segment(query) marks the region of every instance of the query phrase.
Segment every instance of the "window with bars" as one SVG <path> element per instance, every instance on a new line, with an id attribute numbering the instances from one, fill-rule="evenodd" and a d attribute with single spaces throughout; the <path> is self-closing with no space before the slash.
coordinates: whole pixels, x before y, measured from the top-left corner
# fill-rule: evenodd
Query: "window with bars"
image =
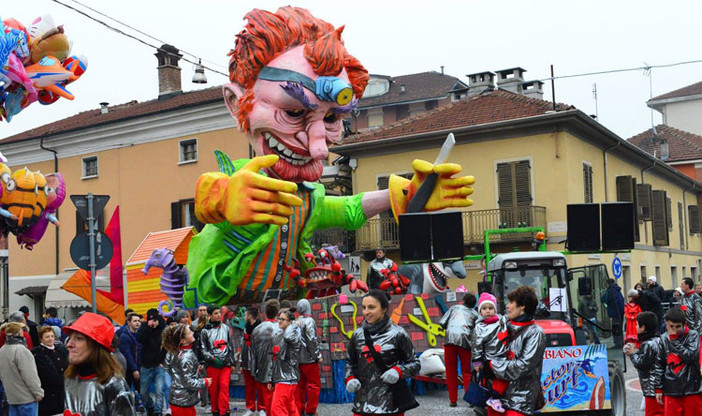
<path id="1" fill-rule="evenodd" d="M 523 227 L 532 225 L 531 210 L 532 200 L 530 174 L 530 164 L 529 160 L 522 160 L 513 162 L 497 163 L 498 199 L 498 206 L 500 210 L 500 227 Z"/>
<path id="2" fill-rule="evenodd" d="M 643 221 L 652 221 L 652 188 L 650 184 L 639 184 L 636 185 L 638 204 L 640 215 L 639 219 Z"/>
<path id="3" fill-rule="evenodd" d="M 669 246 L 669 232 L 668 221 L 669 215 L 668 208 L 669 206 L 666 191 L 662 190 L 654 190 L 651 192 L 652 212 L 652 226 L 653 244 L 656 246 Z"/>
<path id="4" fill-rule="evenodd" d="M 194 162 L 198 160 L 198 152 L 197 139 L 187 139 L 179 142 L 179 162 L 181 163 Z"/>
<path id="5" fill-rule="evenodd" d="M 205 225 L 196 219 L 195 211 L 194 199 L 184 199 L 186 200 L 181 200 L 171 203 L 171 228 L 174 229 L 192 226 L 195 227 L 199 233 Z"/>
<path id="6" fill-rule="evenodd" d="M 593 203 L 593 170 L 592 165 L 584 162 L 583 165 L 583 176 L 584 198 L 584 203 Z"/>
<path id="7" fill-rule="evenodd" d="M 98 177 L 98 160 L 97 156 L 88 157 L 82 158 L 82 177 L 87 178 Z"/>
<path id="8" fill-rule="evenodd" d="M 689 230 L 690 234 L 701 233 L 702 231 L 701 223 L 700 218 L 700 207 L 697 205 L 688 205 Z"/>

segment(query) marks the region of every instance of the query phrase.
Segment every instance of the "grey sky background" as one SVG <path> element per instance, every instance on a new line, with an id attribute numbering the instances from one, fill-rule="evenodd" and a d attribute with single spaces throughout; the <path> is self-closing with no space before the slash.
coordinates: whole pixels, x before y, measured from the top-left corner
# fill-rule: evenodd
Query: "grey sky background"
<path id="1" fill-rule="evenodd" d="M 348 50 L 359 59 L 371 73 L 395 76 L 440 69 L 467 82 L 466 74 L 489 70 L 493 71 L 519 66 L 527 70 L 526 80 L 550 77 L 550 65 L 554 64 L 556 76 L 702 60 L 702 32 L 699 28 L 702 2 L 696 1 L 512 1 L 347 1 L 341 2 L 304 0 L 291 4 L 305 8 L 336 26 L 346 25 L 343 36 Z M 77 98 L 73 101 L 62 99 L 48 107 L 35 103 L 16 116 L 11 123 L 0 123 L 0 139 L 90 109 L 98 108 L 101 101 L 116 105 L 134 100 L 145 101 L 158 97 L 155 49 L 119 34 L 51 0 L 2 0 L 1 18 L 15 17 L 27 26 L 37 16 L 51 14 L 73 42 L 73 53 L 88 57 L 88 71 L 68 88 Z M 127 0 L 113 1 L 79 0 L 84 4 L 201 58 L 204 64 L 226 73 L 227 53 L 234 45 L 234 36 L 244 28 L 243 14 L 254 8 L 274 10 L 291 2 L 256 0 Z M 649 78 L 641 71 L 627 72 L 556 80 L 556 101 L 575 106 L 588 114 L 594 114 L 593 84 L 597 84 L 599 122 L 623 138 L 627 138 L 651 127 L 651 113 L 645 103 L 650 97 Z M 656 96 L 702 80 L 702 62 L 652 70 L 652 95 Z M 194 66 L 181 60 L 183 91 L 215 86 L 227 82 L 227 77 L 207 71 L 208 85 L 191 84 Z M 136 33 L 69 0 L 59 0 L 155 45 L 161 44 Z M 551 86 L 548 80 L 544 88 L 544 99 L 551 100 Z M 662 117 L 655 112 L 654 123 L 659 124 Z"/>

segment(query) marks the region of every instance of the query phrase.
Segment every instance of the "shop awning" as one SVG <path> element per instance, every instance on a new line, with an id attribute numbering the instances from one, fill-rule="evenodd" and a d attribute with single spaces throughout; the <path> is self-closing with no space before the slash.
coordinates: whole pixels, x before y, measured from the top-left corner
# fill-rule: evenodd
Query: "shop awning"
<path id="1" fill-rule="evenodd" d="M 21 289 L 15 292 L 15 294 L 20 295 L 29 295 L 27 296 L 32 297 L 35 295 L 41 295 L 46 293 L 48 288 L 48 286 L 30 286 Z"/>

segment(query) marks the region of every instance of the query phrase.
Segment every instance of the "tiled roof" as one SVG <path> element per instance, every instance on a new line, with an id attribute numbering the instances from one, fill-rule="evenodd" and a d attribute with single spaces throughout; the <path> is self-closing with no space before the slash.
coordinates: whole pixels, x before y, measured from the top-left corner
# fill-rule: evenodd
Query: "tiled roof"
<path id="1" fill-rule="evenodd" d="M 342 145 L 371 141 L 427 132 L 464 127 L 540 115 L 553 109 L 552 102 L 541 100 L 502 90 L 493 90 L 484 92 L 476 96 L 455 102 L 439 108 L 410 117 L 378 129 L 372 129 L 360 134 L 353 135 L 344 139 Z M 557 104 L 557 111 L 574 109 L 573 105 Z"/>
<path id="2" fill-rule="evenodd" d="M 664 94 L 652 98 L 648 102 L 654 101 L 685 97 L 689 96 L 700 95 L 702 94 L 702 81 Z"/>
<path id="3" fill-rule="evenodd" d="M 219 101 L 223 102 L 221 86 L 174 95 L 164 99 L 156 99 L 140 103 L 135 101 L 117 105 L 109 106 L 107 114 L 101 114 L 101 109 L 88 110 L 55 122 L 40 126 L 1 140 L 0 144 L 16 142 L 48 135 L 58 134 L 102 125 L 177 109 L 185 107 Z"/>
<path id="4" fill-rule="evenodd" d="M 644 151 L 659 158 L 661 154 L 660 143 L 661 139 L 667 139 L 669 151 L 669 157 L 665 162 L 671 162 L 702 159 L 702 136 L 684 131 L 662 124 L 655 127 L 656 134 L 655 138 L 652 129 L 647 130 L 628 139 L 628 142 L 638 147 Z"/>
<path id="5" fill-rule="evenodd" d="M 374 76 L 391 80 L 388 92 L 380 96 L 361 99 L 359 103 L 360 108 L 406 102 L 443 98 L 451 91 L 457 83 L 461 82 L 458 78 L 433 71 L 392 77 Z M 405 93 L 401 92 L 401 85 L 405 85 Z"/>
<path id="6" fill-rule="evenodd" d="M 127 261 L 126 265 L 146 262 L 150 257 L 154 249 L 165 248 L 175 251 L 177 261 L 179 256 L 178 250 L 183 244 L 183 242 L 189 242 L 195 232 L 194 227 L 184 227 L 184 228 L 155 232 L 150 232 Z"/>

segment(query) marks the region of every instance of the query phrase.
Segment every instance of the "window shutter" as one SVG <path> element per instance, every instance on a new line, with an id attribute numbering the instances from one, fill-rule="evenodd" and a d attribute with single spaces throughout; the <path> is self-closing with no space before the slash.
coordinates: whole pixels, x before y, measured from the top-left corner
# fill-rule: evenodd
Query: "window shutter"
<path id="1" fill-rule="evenodd" d="M 172 202 L 171 205 L 171 229 L 175 229 L 183 227 L 182 226 L 181 211 L 180 202 Z"/>
<path id="2" fill-rule="evenodd" d="M 583 162 L 583 176 L 584 198 L 584 203 L 593 203 L 593 179 L 592 177 L 593 171 L 591 166 Z"/>
<path id="3" fill-rule="evenodd" d="M 648 221 L 652 220 L 652 192 L 650 184 L 640 184 L 636 186 L 637 192 L 638 204 L 640 215 L 640 220 L 644 221 Z"/>
<path id="4" fill-rule="evenodd" d="M 667 222 L 668 215 L 667 210 L 666 191 L 660 190 L 654 190 L 651 192 L 652 212 L 652 224 L 653 244 L 656 246 L 669 246 L 669 236 Z"/>
<path id="5" fill-rule="evenodd" d="M 666 213 L 667 215 L 666 219 L 669 232 L 670 230 L 671 232 L 673 228 L 672 215 L 672 203 L 671 199 L 666 197 L 666 201 L 667 211 Z"/>
<path id="6" fill-rule="evenodd" d="M 379 190 L 383 190 L 388 189 L 389 185 L 389 176 L 384 176 L 382 177 L 378 177 L 377 182 L 378 191 Z"/>
<path id="7" fill-rule="evenodd" d="M 632 176 L 616 176 L 616 183 L 617 201 L 622 202 L 633 202 L 634 191 L 632 187 Z"/>
<path id="8" fill-rule="evenodd" d="M 515 204 L 513 193 L 513 180 L 512 163 L 500 163 L 497 165 L 498 181 L 498 206 L 501 208 L 513 207 Z"/>
<path id="9" fill-rule="evenodd" d="M 688 208 L 689 226 L 689 230 L 690 234 L 699 233 L 701 232 L 700 221 L 700 207 L 696 205 L 689 205 Z"/>
<path id="10" fill-rule="evenodd" d="M 516 187 L 515 192 L 518 207 L 531 206 L 532 200 L 530 186 L 530 167 L 528 159 L 514 163 L 515 178 L 514 185 Z"/>
<path id="11" fill-rule="evenodd" d="M 684 211 L 683 204 L 680 202 L 677 203 L 678 213 L 678 225 L 680 244 L 680 248 L 684 250 L 685 248 L 685 234 L 684 217 L 683 213 Z"/>

